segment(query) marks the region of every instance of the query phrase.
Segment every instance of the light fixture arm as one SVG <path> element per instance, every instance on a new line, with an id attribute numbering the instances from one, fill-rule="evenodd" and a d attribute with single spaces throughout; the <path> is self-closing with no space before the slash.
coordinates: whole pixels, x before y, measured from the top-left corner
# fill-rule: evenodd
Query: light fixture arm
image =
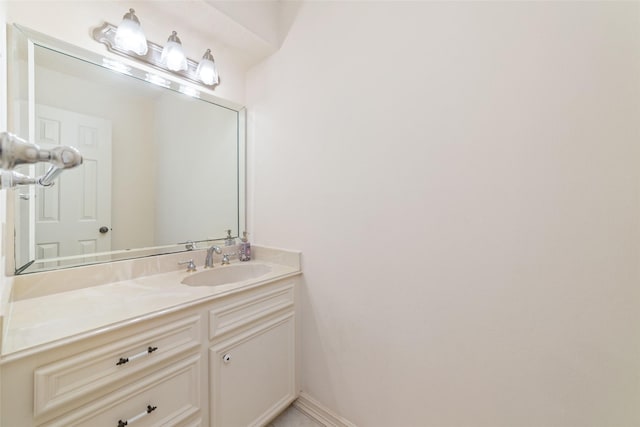
<path id="1" fill-rule="evenodd" d="M 182 44 L 180 39 L 177 35 L 177 32 L 174 30 L 167 40 L 169 42 L 174 42 L 180 44 Z"/>
<path id="2" fill-rule="evenodd" d="M 191 82 L 211 89 L 217 86 L 220 82 L 210 85 L 204 84 L 197 76 L 197 72 L 198 63 L 187 57 L 187 70 L 183 71 L 171 71 L 162 65 L 161 57 L 163 46 L 147 41 L 148 51 L 145 55 L 136 55 L 129 52 L 118 47 L 115 42 L 115 36 L 117 27 L 105 21 L 103 24 L 92 31 L 92 36 L 94 40 L 105 45 L 108 51 L 130 59 L 138 60 L 160 71 L 173 73 Z"/>
<path id="3" fill-rule="evenodd" d="M 212 54 L 210 49 L 207 49 L 203 55 L 202 59 L 208 60 L 214 62 L 214 58 Z"/>
<path id="4" fill-rule="evenodd" d="M 131 8 L 130 8 L 128 12 L 124 14 L 123 19 L 128 19 L 136 23 L 136 24 L 140 24 L 140 22 L 136 15 L 135 14 L 135 10 Z"/>

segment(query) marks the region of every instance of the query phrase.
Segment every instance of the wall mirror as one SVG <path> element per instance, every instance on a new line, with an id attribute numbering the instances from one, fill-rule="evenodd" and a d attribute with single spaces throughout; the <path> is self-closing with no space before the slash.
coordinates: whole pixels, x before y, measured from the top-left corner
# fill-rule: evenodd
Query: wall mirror
<path id="1" fill-rule="evenodd" d="M 224 238 L 229 228 L 236 237 L 245 227 L 245 111 L 243 107 L 215 97 L 207 90 L 181 81 L 180 77 L 149 70 L 141 65 L 85 50 L 20 26 L 10 28 L 9 97 L 10 131 L 43 147 L 59 144 L 76 146 L 84 157 L 83 165 L 63 172 L 53 187 L 21 187 L 8 192 L 14 208 L 15 246 L 15 270 L 18 274 L 183 251 L 190 240 L 203 249 L 209 241 Z M 20 166 L 22 174 L 41 175 L 47 164 Z"/>

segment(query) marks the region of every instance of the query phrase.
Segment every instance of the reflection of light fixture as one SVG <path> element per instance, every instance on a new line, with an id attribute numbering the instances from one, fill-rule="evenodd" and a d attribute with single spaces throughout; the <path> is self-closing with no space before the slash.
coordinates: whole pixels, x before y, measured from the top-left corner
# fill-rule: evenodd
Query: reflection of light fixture
<path id="1" fill-rule="evenodd" d="M 197 90 L 189 86 L 184 85 L 180 85 L 179 90 L 182 93 L 191 97 L 196 98 L 200 98 L 200 92 Z"/>
<path id="2" fill-rule="evenodd" d="M 131 67 L 119 61 L 107 58 L 103 58 L 102 62 L 104 66 L 115 71 L 125 74 L 131 74 Z"/>
<path id="3" fill-rule="evenodd" d="M 139 21 L 135 13 L 134 9 L 129 9 L 129 12 L 124 15 L 121 24 L 118 26 L 115 37 L 115 45 L 126 51 L 131 51 L 139 55 L 145 55 L 148 50 L 146 38 Z"/>
<path id="4" fill-rule="evenodd" d="M 171 87 L 171 83 L 170 81 L 159 76 L 154 74 L 148 73 L 146 73 L 145 79 L 146 81 L 151 83 L 162 87 L 169 88 Z"/>
<path id="5" fill-rule="evenodd" d="M 161 57 L 161 61 L 170 71 L 182 71 L 188 69 L 187 60 L 181 42 L 177 35 L 176 31 L 172 31 L 172 33 L 169 37 L 162 51 Z"/>
<path id="6" fill-rule="evenodd" d="M 198 77 L 201 81 L 207 85 L 211 85 L 218 84 L 219 80 L 217 71 L 213 56 L 210 49 L 207 49 L 202 58 L 197 68 L 196 73 Z"/>

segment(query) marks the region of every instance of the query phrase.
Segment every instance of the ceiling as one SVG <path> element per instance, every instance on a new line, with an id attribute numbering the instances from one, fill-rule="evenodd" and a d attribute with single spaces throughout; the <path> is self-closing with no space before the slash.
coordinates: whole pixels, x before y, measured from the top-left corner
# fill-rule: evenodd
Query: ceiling
<path id="1" fill-rule="evenodd" d="M 301 3 L 296 1 L 262 0 L 235 1 L 199 0 L 139 1 L 120 2 L 125 11 L 129 6 L 134 8 L 144 27 L 149 40 L 162 44 L 169 28 L 176 27 L 187 50 L 187 35 L 197 36 L 200 40 L 212 40 L 212 51 L 223 49 L 233 50 L 235 55 L 248 67 L 254 65 L 273 53 L 279 48 L 286 33 L 282 28 L 287 28 L 293 18 L 292 9 L 297 9 Z M 202 49 L 200 46 L 197 51 L 187 53 L 196 58 Z"/>

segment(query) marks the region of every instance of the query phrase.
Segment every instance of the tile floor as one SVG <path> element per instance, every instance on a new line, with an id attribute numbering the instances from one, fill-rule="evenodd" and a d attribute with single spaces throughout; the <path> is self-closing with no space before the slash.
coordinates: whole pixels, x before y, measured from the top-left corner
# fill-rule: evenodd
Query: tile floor
<path id="1" fill-rule="evenodd" d="M 305 415 L 294 407 L 291 406 L 269 424 L 268 423 L 267 427 L 324 427 L 323 425 L 318 423 Z"/>

